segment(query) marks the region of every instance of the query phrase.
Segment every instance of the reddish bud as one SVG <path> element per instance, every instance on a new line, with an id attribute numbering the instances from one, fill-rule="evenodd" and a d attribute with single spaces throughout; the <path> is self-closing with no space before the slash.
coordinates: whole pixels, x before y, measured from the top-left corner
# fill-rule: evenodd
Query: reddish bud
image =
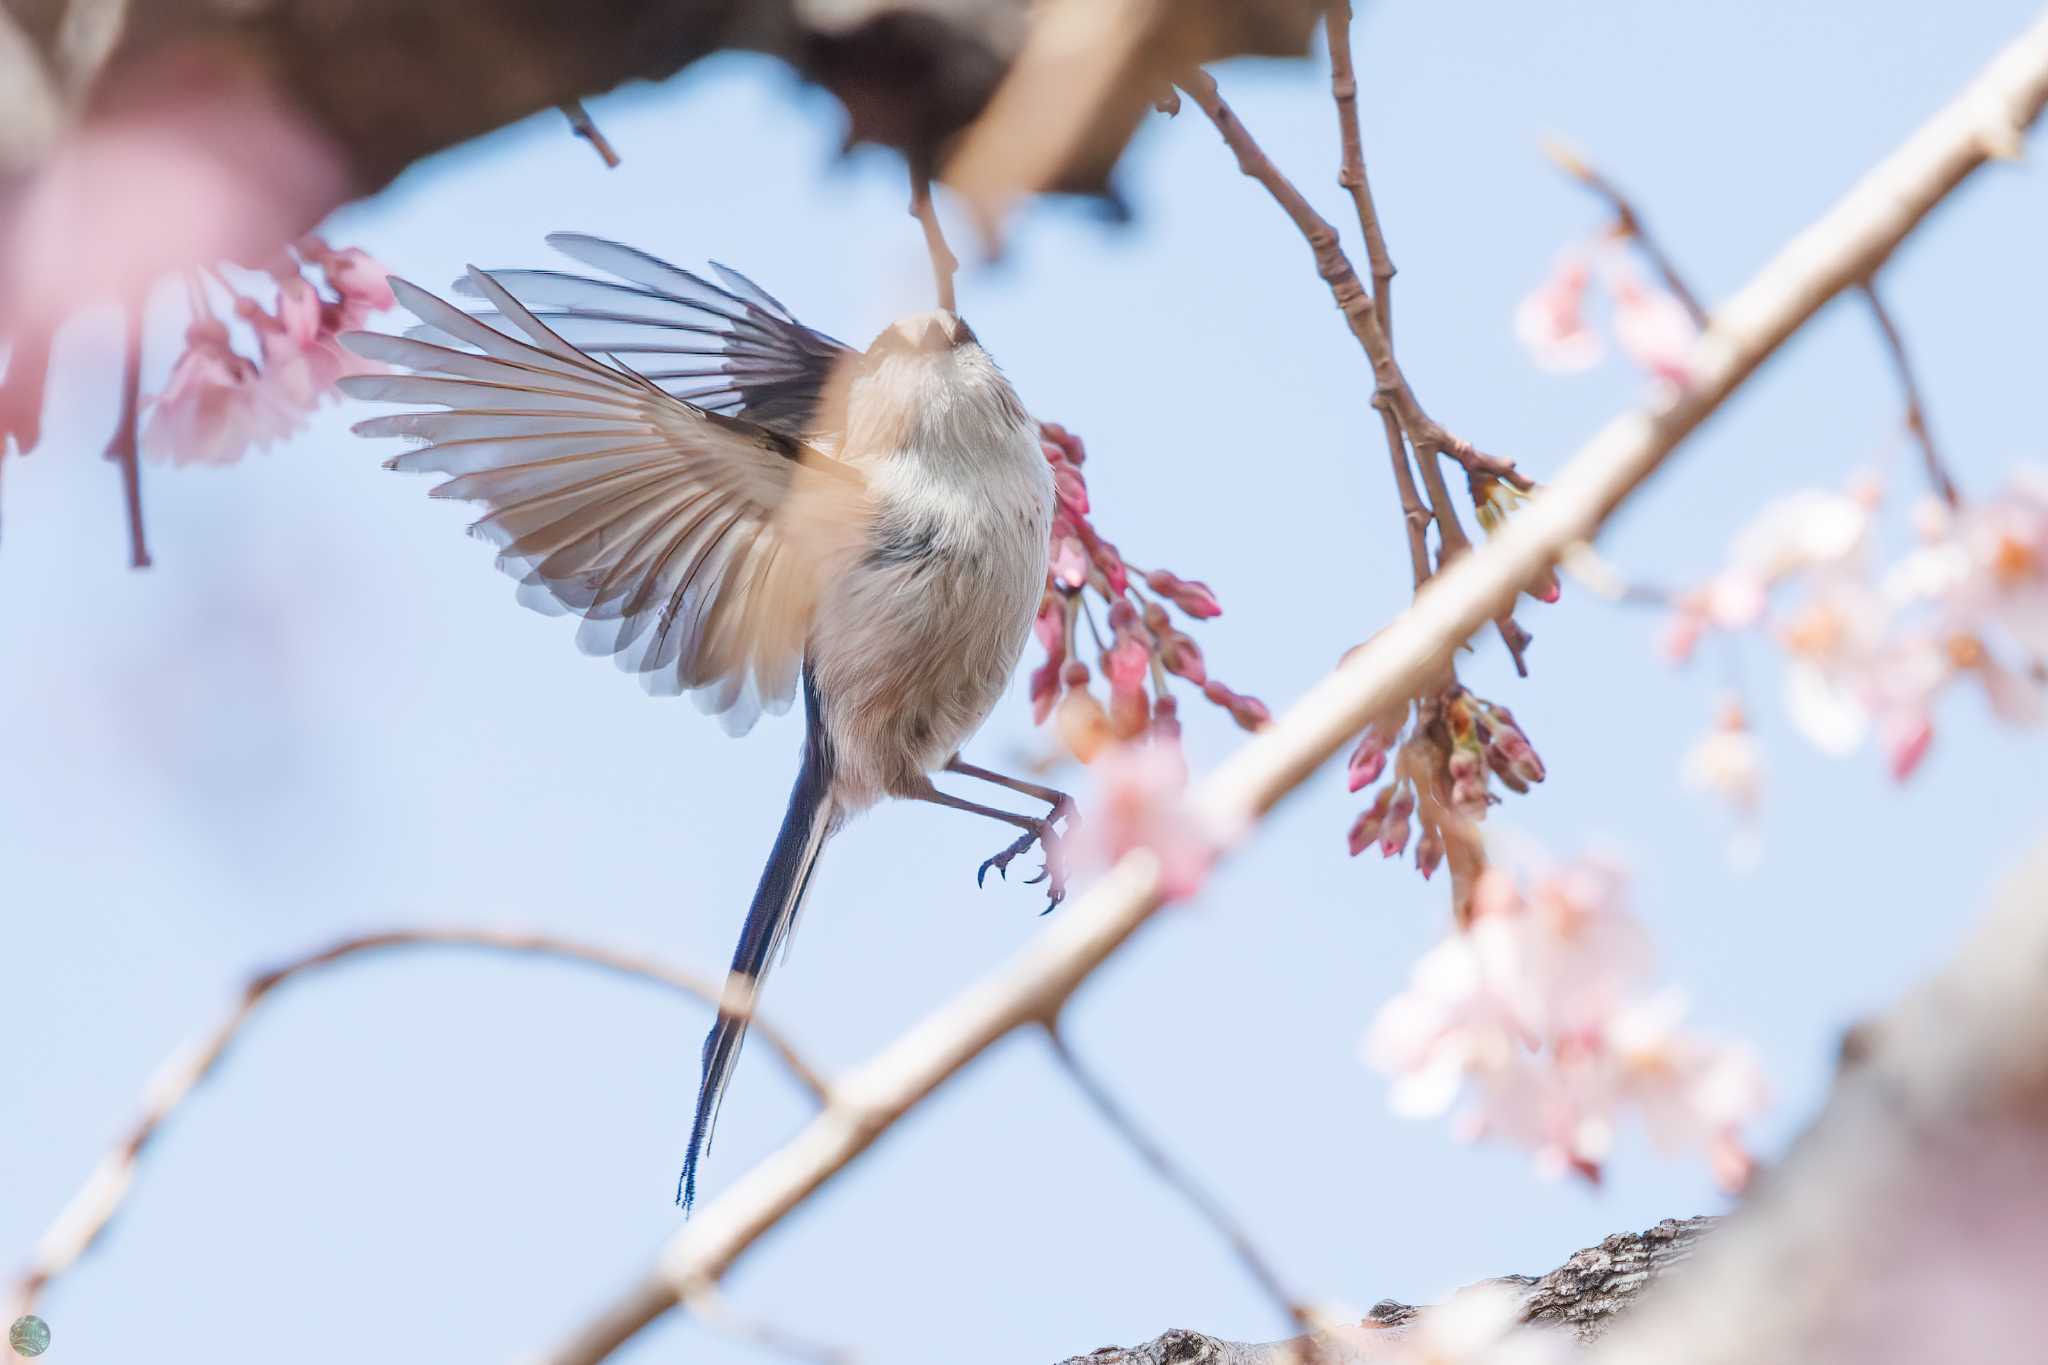
<path id="1" fill-rule="evenodd" d="M 1355 792 L 1377 780 L 1386 766 L 1387 750 L 1376 730 L 1368 730 L 1350 757 L 1347 773 L 1348 789 Z"/>
<path id="2" fill-rule="evenodd" d="M 1208 682 L 1205 662 L 1199 647 L 1186 635 L 1169 630 L 1160 636 L 1158 648 L 1161 662 L 1168 671 L 1198 685 Z"/>
<path id="3" fill-rule="evenodd" d="M 1056 713 L 1056 722 L 1060 738 L 1083 764 L 1093 760 L 1109 741 L 1111 732 L 1109 717 L 1099 701 L 1082 686 L 1069 689 L 1059 704 Z"/>
<path id="4" fill-rule="evenodd" d="M 1072 466 L 1063 463 L 1054 466 L 1054 483 L 1057 498 L 1067 510 L 1077 515 L 1084 515 L 1091 509 L 1084 479 Z"/>
<path id="5" fill-rule="evenodd" d="M 1349 832 L 1347 840 L 1350 854 L 1356 856 L 1378 841 L 1394 789 L 1390 785 L 1379 790 L 1371 804 L 1356 819 Z"/>
<path id="6" fill-rule="evenodd" d="M 1146 732 L 1151 717 L 1148 697 L 1142 686 L 1130 689 L 1112 691 L 1109 710 L 1109 721 L 1111 730 L 1119 740 L 1127 741 L 1135 739 Z"/>
<path id="7" fill-rule="evenodd" d="M 1165 570 L 1156 570 L 1147 575 L 1147 583 L 1154 591 L 1165 597 L 1186 614 L 1197 619 L 1205 619 L 1220 615 L 1221 607 L 1212 590 L 1199 581 L 1185 580 Z"/>
<path id="8" fill-rule="evenodd" d="M 1410 820 L 1415 804 L 1413 788 L 1402 784 L 1389 806 L 1380 834 L 1379 844 L 1383 859 L 1399 855 L 1406 846 L 1410 833 Z"/>
<path id="9" fill-rule="evenodd" d="M 1426 824 L 1416 845 L 1415 864 L 1419 872 L 1427 881 L 1441 863 L 1445 852 L 1445 848 L 1440 826 L 1432 824 Z"/>
<path id="10" fill-rule="evenodd" d="M 1111 649 L 1102 656 L 1103 673 L 1110 685 L 1113 697 L 1119 694 L 1134 692 L 1142 693 L 1149 670 L 1151 656 L 1143 641 L 1133 634 L 1124 633 L 1119 635 Z"/>

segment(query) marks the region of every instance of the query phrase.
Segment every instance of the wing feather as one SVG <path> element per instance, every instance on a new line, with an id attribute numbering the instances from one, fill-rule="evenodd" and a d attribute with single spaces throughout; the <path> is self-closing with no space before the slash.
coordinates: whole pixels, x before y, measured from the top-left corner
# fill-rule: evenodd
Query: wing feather
<path id="1" fill-rule="evenodd" d="M 484 509 L 471 531 L 497 546 L 499 566 L 520 580 L 520 600 L 547 612 L 581 614 L 576 643 L 587 652 L 610 655 L 657 694 L 690 693 L 734 732 L 744 731 L 761 709 L 784 709 L 793 696 L 819 587 L 864 543 L 868 510 L 863 476 L 782 431 L 686 403 L 623 364 L 590 356 L 495 277 L 472 269 L 465 289 L 494 306 L 490 314 L 469 314 L 402 280 L 393 289 L 423 325 L 404 337 L 352 334 L 343 341 L 358 353 L 411 372 L 348 377 L 342 386 L 356 397 L 442 409 L 373 417 L 356 425 L 358 433 L 424 443 L 388 462 L 395 469 L 446 475 L 432 495 L 472 501 Z M 782 313 L 699 280 L 702 302 L 656 299 L 665 328 L 675 306 L 731 308 L 746 326 L 726 332 L 690 323 L 713 336 L 772 337 L 763 321 L 796 325 Z"/>

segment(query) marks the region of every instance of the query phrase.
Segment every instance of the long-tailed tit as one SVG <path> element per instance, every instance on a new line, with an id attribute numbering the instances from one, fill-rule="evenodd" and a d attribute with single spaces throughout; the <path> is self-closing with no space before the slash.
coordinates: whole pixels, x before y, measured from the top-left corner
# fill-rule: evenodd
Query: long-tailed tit
<path id="1" fill-rule="evenodd" d="M 676 1197 L 687 1211 L 760 984 L 794 927 L 824 842 L 852 815 L 888 796 L 925 801 L 992 817 L 1024 830 L 980 871 L 1042 846 L 1053 904 L 1065 893 L 1057 822 L 1072 809 L 1060 792 L 963 763 L 958 752 L 998 701 L 1025 645 L 1045 580 L 1053 488 L 1033 420 L 969 327 L 948 310 L 901 318 L 861 353 L 809 328 L 746 277 L 717 266 L 718 284 L 619 244 L 563 233 L 548 241 L 611 280 L 538 270 L 471 272 L 456 288 L 490 305 L 472 315 L 398 279 L 396 295 L 424 324 L 399 337 L 357 333 L 345 340 L 360 355 L 414 372 L 346 379 L 353 396 L 446 409 L 375 417 L 354 430 L 425 442 L 389 466 L 450 475 L 432 494 L 480 502 L 488 511 L 471 529 L 494 544 L 529 606 L 581 615 L 578 645 L 639 674 L 650 693 L 689 693 L 736 734 L 803 691 L 808 728 L 788 809 L 744 923 L 720 1013 L 704 1044 L 699 1097 Z M 930 775 L 942 770 L 992 782 L 1051 804 L 1046 817 L 1020 815 L 938 791 Z"/>

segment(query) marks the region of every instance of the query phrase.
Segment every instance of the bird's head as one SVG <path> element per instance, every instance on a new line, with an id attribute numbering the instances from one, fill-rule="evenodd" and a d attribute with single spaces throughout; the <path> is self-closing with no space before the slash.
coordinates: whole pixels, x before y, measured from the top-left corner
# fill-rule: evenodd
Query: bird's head
<path id="1" fill-rule="evenodd" d="M 965 322 L 950 310 L 937 309 L 909 315 L 898 320 L 882 331 L 867 349 L 866 357 L 872 363 L 894 356 L 942 356 L 964 347 L 978 347 L 977 338 Z"/>

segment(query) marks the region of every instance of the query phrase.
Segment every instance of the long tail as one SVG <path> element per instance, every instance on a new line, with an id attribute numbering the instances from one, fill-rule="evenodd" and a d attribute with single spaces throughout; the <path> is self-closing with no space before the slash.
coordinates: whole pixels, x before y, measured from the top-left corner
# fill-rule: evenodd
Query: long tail
<path id="1" fill-rule="evenodd" d="M 831 753 L 821 729 L 817 701 L 806 676 L 804 688 L 809 729 L 802 765 L 793 789 L 785 817 L 756 890 L 731 963 L 725 999 L 749 1012 L 770 966 L 783 951 L 803 904 L 819 854 L 835 824 L 831 787 Z M 708 1154 L 720 1103 L 732 1076 L 747 1029 L 747 1016 L 722 1009 L 703 1046 L 700 1088 L 688 1146 L 675 1199 L 687 1216 L 695 1200 L 699 1162 Z"/>

